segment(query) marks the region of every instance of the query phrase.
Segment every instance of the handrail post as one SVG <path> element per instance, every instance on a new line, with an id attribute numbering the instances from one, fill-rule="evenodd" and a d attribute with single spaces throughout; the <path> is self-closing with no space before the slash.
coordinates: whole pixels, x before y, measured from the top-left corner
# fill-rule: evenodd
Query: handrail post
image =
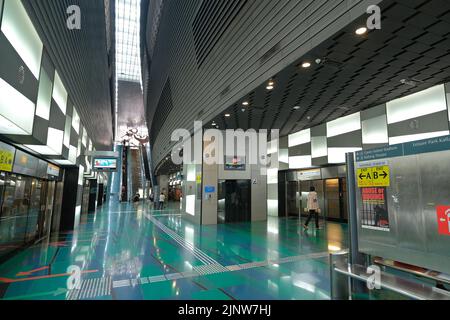
<path id="1" fill-rule="evenodd" d="M 345 275 L 335 271 L 335 266 L 348 266 L 348 260 L 349 256 L 348 251 L 342 251 L 330 253 L 330 296 L 332 300 L 349 300 L 351 291 L 350 290 L 350 279 Z"/>

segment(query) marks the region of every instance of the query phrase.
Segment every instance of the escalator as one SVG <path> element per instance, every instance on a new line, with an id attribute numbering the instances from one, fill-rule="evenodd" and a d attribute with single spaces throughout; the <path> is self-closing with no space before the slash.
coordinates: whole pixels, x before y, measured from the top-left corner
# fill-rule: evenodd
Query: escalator
<path id="1" fill-rule="evenodd" d="M 128 183 L 129 199 L 132 199 L 135 194 L 138 193 L 143 197 L 144 189 L 144 181 L 145 179 L 143 173 L 143 169 L 141 157 L 141 152 L 140 148 L 137 149 L 133 148 L 129 148 L 128 169 Z"/>
<path id="2" fill-rule="evenodd" d="M 120 175 L 121 195 L 121 201 L 125 202 L 131 201 L 138 192 L 142 198 L 148 198 L 152 186 L 148 153 L 145 145 L 141 145 L 140 147 L 133 147 L 125 146 L 122 150 L 122 170 Z"/>

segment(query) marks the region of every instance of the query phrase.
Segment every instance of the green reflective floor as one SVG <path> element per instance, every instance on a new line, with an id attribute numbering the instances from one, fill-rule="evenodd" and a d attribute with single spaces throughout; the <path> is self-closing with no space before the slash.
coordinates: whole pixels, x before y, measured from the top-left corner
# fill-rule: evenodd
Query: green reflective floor
<path id="1" fill-rule="evenodd" d="M 155 210 L 143 203 L 138 206 L 127 204 L 116 204 L 104 207 L 95 214 L 83 216 L 81 225 L 75 233 L 64 234 L 27 249 L 0 266 L 0 299 L 59 299 L 64 300 L 109 299 L 154 299 L 236 299 L 240 300 L 255 299 L 329 299 L 329 272 L 328 255 L 330 251 L 345 249 L 347 245 L 347 228 L 345 224 L 323 223 L 320 230 L 310 229 L 305 232 L 297 219 L 271 218 L 266 222 L 259 222 L 210 226 L 197 226 L 183 220 L 177 209 Z M 70 277 L 70 266 L 80 267 L 81 281 L 76 283 L 77 276 Z"/>

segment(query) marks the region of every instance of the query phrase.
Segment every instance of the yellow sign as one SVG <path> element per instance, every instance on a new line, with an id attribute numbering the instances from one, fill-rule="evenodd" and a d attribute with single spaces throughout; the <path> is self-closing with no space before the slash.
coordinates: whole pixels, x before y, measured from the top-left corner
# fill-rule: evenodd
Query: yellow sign
<path id="1" fill-rule="evenodd" d="M 197 174 L 196 178 L 196 182 L 197 184 L 201 184 L 202 180 L 202 175 L 201 174 Z"/>
<path id="2" fill-rule="evenodd" d="M 390 170 L 389 166 L 376 166 L 378 167 L 361 168 L 357 170 L 357 175 L 358 187 L 362 188 L 367 187 L 390 187 Z"/>
<path id="3" fill-rule="evenodd" d="M 14 156 L 14 152 L 13 152 L 6 150 L 0 149 L 0 171 L 12 172 Z"/>

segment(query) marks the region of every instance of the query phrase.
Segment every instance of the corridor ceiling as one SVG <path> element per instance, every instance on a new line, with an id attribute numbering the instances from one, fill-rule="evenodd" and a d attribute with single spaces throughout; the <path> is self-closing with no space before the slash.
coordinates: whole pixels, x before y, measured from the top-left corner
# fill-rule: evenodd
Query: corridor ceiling
<path id="1" fill-rule="evenodd" d="M 356 35 L 355 30 L 366 23 L 368 15 L 364 15 L 307 54 L 292 65 L 273 77 L 274 90 L 266 90 L 269 79 L 208 123 L 207 128 L 215 127 L 213 123 L 221 129 L 280 129 L 280 135 L 285 135 L 348 115 L 427 88 L 450 79 L 450 1 L 444 0 L 429 1 L 425 0 L 386 0 L 381 3 L 382 15 L 382 30 L 371 30 L 363 36 Z M 304 62 L 312 63 L 308 69 L 301 66 Z M 407 80 L 409 84 L 404 84 L 402 80 Z M 244 106 L 242 102 L 248 102 L 248 106 Z M 317 59 L 321 60 L 320 64 L 315 63 Z M 411 86 L 412 79 L 415 85 Z"/>
<path id="2" fill-rule="evenodd" d="M 112 95 L 110 79 L 108 40 L 109 34 L 109 5 L 110 1 L 84 0 L 24 0 L 23 2 L 45 45 L 51 58 L 60 72 L 69 94 L 74 102 L 83 123 L 97 150 L 111 150 L 113 138 L 112 121 Z M 72 5 L 78 5 L 81 10 L 81 30 L 68 30 L 66 21 L 68 17 L 67 8 Z"/>

